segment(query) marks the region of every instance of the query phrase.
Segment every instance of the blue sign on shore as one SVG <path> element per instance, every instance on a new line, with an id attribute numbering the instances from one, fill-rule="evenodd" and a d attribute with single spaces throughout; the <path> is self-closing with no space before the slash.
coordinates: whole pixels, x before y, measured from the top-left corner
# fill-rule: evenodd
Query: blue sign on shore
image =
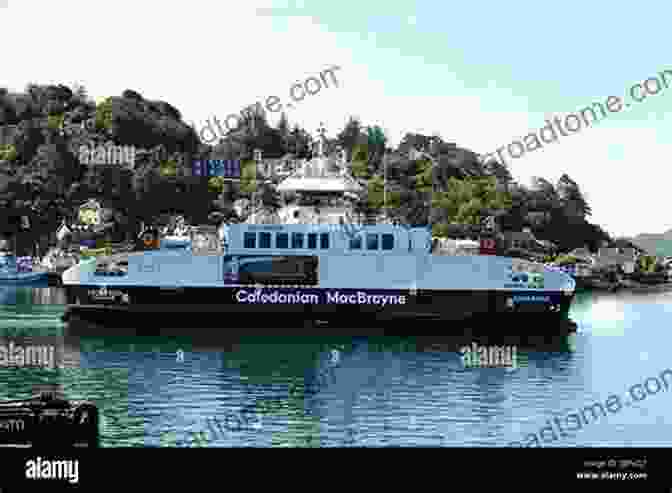
<path id="1" fill-rule="evenodd" d="M 241 165 L 240 160 L 231 160 L 211 159 L 209 160 L 197 160 L 193 162 L 192 171 L 193 176 L 217 177 L 234 178 L 241 178 Z"/>

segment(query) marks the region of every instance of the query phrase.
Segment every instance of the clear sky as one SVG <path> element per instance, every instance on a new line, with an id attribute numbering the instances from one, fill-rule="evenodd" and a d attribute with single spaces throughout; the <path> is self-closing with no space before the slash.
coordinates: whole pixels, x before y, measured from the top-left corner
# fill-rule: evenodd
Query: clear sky
<path id="1" fill-rule="evenodd" d="M 339 87 L 325 89 L 288 111 L 288 118 L 312 132 L 324 121 L 330 137 L 342 128 L 349 115 L 359 116 L 365 124 L 381 124 L 395 145 L 405 131 L 434 134 L 480 153 L 488 153 L 543 126 L 545 118 L 572 112 L 612 95 L 624 97 L 633 84 L 668 69 L 670 2 L 607 3 L 571 0 L 544 3 L 528 1 L 418 2 L 259 0 L 213 2 L 73 1 L 9 0 L 0 13 L 3 69 L 0 84 L 19 91 L 28 83 L 82 83 L 97 100 L 133 88 L 149 99 L 162 99 L 178 107 L 186 120 L 199 126 L 213 114 L 222 119 L 248 105 L 275 95 L 286 101 L 291 85 L 336 64 Z M 669 130 L 672 84 L 670 88 L 595 125 L 507 163 L 516 179 L 527 184 L 533 175 L 555 182 L 563 172 L 579 183 L 593 208 L 592 220 L 618 236 L 672 229 L 672 218 L 665 207 L 672 182 L 672 168 L 668 163 L 672 141 Z"/>

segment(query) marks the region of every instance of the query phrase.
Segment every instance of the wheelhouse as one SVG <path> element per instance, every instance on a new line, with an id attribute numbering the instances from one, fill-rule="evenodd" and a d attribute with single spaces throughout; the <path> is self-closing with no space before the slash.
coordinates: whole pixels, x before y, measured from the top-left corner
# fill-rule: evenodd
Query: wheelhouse
<path id="1" fill-rule="evenodd" d="M 341 226 L 325 225 L 314 226 L 306 225 L 235 225 L 226 228 L 223 238 L 227 255 L 323 255 L 336 254 L 347 255 L 424 254 L 429 253 L 431 245 L 431 234 L 427 228 L 407 228 L 385 225 L 361 226 L 359 231 L 347 230 Z"/>

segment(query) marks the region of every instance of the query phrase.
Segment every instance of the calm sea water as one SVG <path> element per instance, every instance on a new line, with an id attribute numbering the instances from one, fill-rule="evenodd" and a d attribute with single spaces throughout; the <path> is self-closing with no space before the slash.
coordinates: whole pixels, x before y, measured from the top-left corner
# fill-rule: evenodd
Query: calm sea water
<path id="1" fill-rule="evenodd" d="M 564 425 L 564 436 L 540 435 L 541 446 L 672 446 L 672 379 L 668 377 L 669 391 L 657 387 L 653 379 L 672 366 L 669 349 L 672 338 L 672 293 L 642 295 L 582 293 L 577 297 L 570 316 L 579 326 L 577 334 L 566 337 L 553 347 L 517 347 L 518 368 L 465 368 L 458 352 L 461 342 L 447 337 L 260 337 L 220 336 L 213 338 L 169 337 L 136 337 L 103 335 L 85 328 L 75 335 L 59 321 L 64 309 L 63 292 L 57 288 L 0 288 L 0 336 L 5 340 L 41 340 L 58 345 L 63 368 L 0 368 L 0 398 L 20 398 L 32 394 L 37 384 L 57 384 L 69 398 L 88 398 L 100 406 L 103 447 L 136 446 L 469 446 L 498 447 L 515 441 L 527 443 L 555 418 L 561 421 L 570 414 L 617 394 L 624 403 L 621 410 L 585 422 L 580 428 Z M 650 393 L 637 403 L 624 395 L 631 386 L 646 383 Z M 353 333 L 367 333 L 366 327 L 355 327 Z"/>

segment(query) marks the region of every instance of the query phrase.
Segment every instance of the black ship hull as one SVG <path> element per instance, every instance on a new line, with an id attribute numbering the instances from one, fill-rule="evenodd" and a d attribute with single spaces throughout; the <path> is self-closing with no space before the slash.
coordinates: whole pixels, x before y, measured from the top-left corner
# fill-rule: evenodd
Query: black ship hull
<path id="1" fill-rule="evenodd" d="M 223 287 L 202 288 L 192 287 L 161 289 L 153 287 L 115 287 L 106 292 L 101 292 L 98 286 L 78 286 L 66 286 L 68 301 L 65 317 L 111 326 L 158 328 L 168 326 L 231 326 L 256 321 L 272 325 L 303 323 L 322 321 L 351 325 L 358 325 L 371 321 L 433 321 L 478 323 L 492 326 L 492 330 L 514 333 L 521 330 L 543 333 L 550 330 L 549 325 L 566 321 L 573 296 L 558 292 L 495 290 L 387 290 L 351 289 Z"/>

